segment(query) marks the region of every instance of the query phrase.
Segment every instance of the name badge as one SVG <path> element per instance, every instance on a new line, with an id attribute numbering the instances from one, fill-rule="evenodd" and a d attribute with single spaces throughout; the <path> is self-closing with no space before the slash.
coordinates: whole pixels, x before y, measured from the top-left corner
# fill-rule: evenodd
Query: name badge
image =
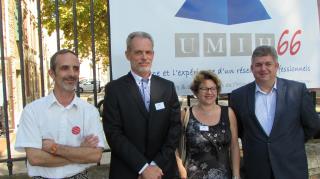
<path id="1" fill-rule="evenodd" d="M 165 108 L 164 103 L 165 102 L 158 102 L 160 103 L 156 103 L 155 106 L 156 110 L 160 110 Z"/>
<path id="2" fill-rule="evenodd" d="M 200 125 L 200 131 L 209 131 L 209 127 L 207 126 Z"/>

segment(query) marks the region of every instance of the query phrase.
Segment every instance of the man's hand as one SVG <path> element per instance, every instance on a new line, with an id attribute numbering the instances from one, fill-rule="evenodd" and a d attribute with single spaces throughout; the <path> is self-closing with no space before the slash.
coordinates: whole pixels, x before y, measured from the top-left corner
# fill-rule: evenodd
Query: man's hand
<path id="1" fill-rule="evenodd" d="M 154 165 L 149 165 L 142 173 L 140 176 L 142 176 L 139 178 L 144 179 L 161 179 L 162 175 L 163 177 L 163 173 L 162 171 L 158 166 Z"/>
<path id="2" fill-rule="evenodd" d="M 98 136 L 96 136 L 92 134 L 91 135 L 84 137 L 84 139 L 80 145 L 82 147 L 92 147 L 94 148 L 98 146 L 99 140 Z"/>
<path id="3" fill-rule="evenodd" d="M 51 153 L 52 147 L 57 144 L 55 142 L 53 139 L 43 139 L 42 142 L 42 150 L 46 152 Z"/>

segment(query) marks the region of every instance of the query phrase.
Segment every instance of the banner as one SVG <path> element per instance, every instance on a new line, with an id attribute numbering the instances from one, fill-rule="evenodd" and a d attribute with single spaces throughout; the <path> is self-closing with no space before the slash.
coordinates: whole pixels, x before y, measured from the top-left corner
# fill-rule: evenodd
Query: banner
<path id="1" fill-rule="evenodd" d="M 252 51 L 259 45 L 273 45 L 278 51 L 280 67 L 277 76 L 307 83 L 307 88 L 320 88 L 320 40 L 318 0 L 311 0 L 305 1 L 295 0 L 176 0 L 109 0 L 110 10 L 111 44 L 111 63 L 113 80 L 130 72 L 130 65 L 125 56 L 126 44 L 126 36 L 133 31 L 144 31 L 149 33 L 153 36 L 155 45 L 154 47 L 155 55 L 152 68 L 153 73 L 174 82 L 179 95 L 192 94 L 189 87 L 194 75 L 200 70 L 210 70 L 217 74 L 222 82 L 222 93 L 227 93 L 254 80 L 250 68 Z"/>

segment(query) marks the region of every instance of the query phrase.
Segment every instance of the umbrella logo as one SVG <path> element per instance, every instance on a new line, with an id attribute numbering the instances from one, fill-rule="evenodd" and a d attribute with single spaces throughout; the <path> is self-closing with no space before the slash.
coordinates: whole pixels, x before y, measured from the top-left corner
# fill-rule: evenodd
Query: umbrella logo
<path id="1" fill-rule="evenodd" d="M 261 0 L 186 0 L 182 7 L 178 11 L 175 16 L 184 18 L 193 19 L 215 23 L 228 25 L 237 24 L 256 21 L 271 19 L 268 13 L 260 1 Z"/>

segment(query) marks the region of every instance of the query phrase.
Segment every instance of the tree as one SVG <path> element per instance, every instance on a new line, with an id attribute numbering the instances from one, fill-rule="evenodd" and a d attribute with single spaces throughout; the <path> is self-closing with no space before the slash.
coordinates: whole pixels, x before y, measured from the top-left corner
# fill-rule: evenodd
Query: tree
<path id="1" fill-rule="evenodd" d="M 94 25 L 95 41 L 96 57 L 96 61 L 102 60 L 103 64 L 103 69 L 106 70 L 109 63 L 108 32 L 107 9 L 107 0 L 94 0 Z M 90 18 L 90 0 L 81 0 L 77 2 L 76 6 L 77 12 L 77 20 L 78 42 L 78 53 L 79 57 L 89 57 L 91 54 L 91 41 Z M 74 48 L 73 16 L 73 0 L 59 0 L 59 16 L 60 30 L 63 31 L 65 43 L 61 45 L 65 48 L 72 49 Z M 49 36 L 56 30 L 55 11 L 55 0 L 42 0 L 42 7 L 41 12 L 43 26 L 48 30 Z"/>

